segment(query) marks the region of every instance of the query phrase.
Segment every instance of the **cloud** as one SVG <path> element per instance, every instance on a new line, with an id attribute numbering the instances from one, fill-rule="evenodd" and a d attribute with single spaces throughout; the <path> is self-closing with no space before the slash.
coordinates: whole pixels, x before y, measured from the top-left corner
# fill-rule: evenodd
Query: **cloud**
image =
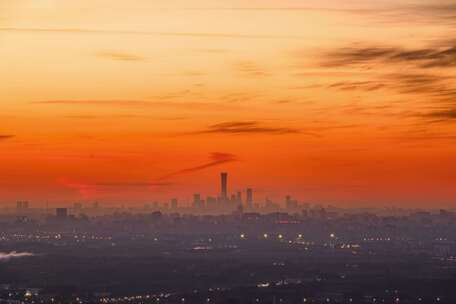
<path id="1" fill-rule="evenodd" d="M 145 59 L 146 58 L 133 54 L 118 52 L 101 52 L 96 54 L 98 55 L 96 56 L 100 57 L 113 60 L 120 61 L 144 61 Z"/>
<path id="2" fill-rule="evenodd" d="M 34 254 L 33 253 L 25 252 L 19 252 L 13 251 L 8 253 L 2 252 L 0 252 L 0 262 L 7 262 L 11 260 L 12 259 L 27 257 L 34 256 Z"/>
<path id="3" fill-rule="evenodd" d="M 428 16 L 427 21 L 433 22 L 435 25 L 436 21 L 436 18 L 438 18 L 438 21 L 444 22 L 448 24 L 456 24 L 456 3 L 452 0 L 450 0 L 445 3 L 439 3 L 436 0 L 437 3 L 422 5 L 418 5 L 411 8 L 410 12 L 420 16 L 422 20 L 424 16 Z"/>
<path id="4" fill-rule="evenodd" d="M 209 134 L 213 133 L 236 134 L 249 134 L 253 133 L 262 134 L 271 134 L 278 135 L 289 134 L 293 134 L 300 133 L 300 129 L 281 127 L 262 126 L 259 122 L 255 121 L 235 121 L 231 122 L 225 122 L 209 126 L 206 130 L 200 131 L 192 134 Z"/>
<path id="5" fill-rule="evenodd" d="M 379 63 L 401 63 L 412 64 L 421 68 L 447 68 L 456 67 L 456 47 L 452 41 L 450 45 L 438 45 L 428 48 L 406 49 L 398 47 L 382 47 L 376 46 L 356 48 L 357 47 L 343 48 L 333 52 L 326 54 L 326 61 L 322 64 L 327 67 L 331 67 L 357 65 L 361 65 Z"/>
<path id="6" fill-rule="evenodd" d="M 161 180 L 176 176 L 186 174 L 197 172 L 206 169 L 217 166 L 227 163 L 231 162 L 238 161 L 238 157 L 233 154 L 220 152 L 214 152 L 209 155 L 209 162 L 200 165 L 179 170 L 164 176 L 159 179 L 160 180 Z"/>
<path id="7" fill-rule="evenodd" d="M 380 90 L 392 90 L 400 94 L 404 94 L 418 96 L 425 96 L 427 99 L 437 103 L 443 103 L 450 102 L 456 98 L 456 89 L 453 78 L 448 76 L 442 76 L 436 73 L 415 73 L 411 71 L 407 73 L 388 73 L 372 76 L 374 78 L 364 81 L 345 81 L 329 84 L 327 88 L 345 91 L 359 91 L 370 92 Z M 416 98 L 417 102 L 420 98 Z"/>
<path id="8" fill-rule="evenodd" d="M 284 40 L 293 39 L 301 39 L 305 38 L 304 36 L 280 35 L 259 35 L 251 34 L 229 33 L 192 32 L 159 32 L 139 31 L 117 30 L 81 29 L 83 28 L 32 28 L 10 27 L 0 27 L 0 31 L 7 32 L 23 32 L 46 33 L 53 33 L 90 34 L 119 35 L 160 36 L 196 38 L 208 38 L 231 39 L 286 39 Z"/>
<path id="9" fill-rule="evenodd" d="M 135 100 L 81 100 L 61 99 L 63 100 L 50 100 L 32 101 L 31 104 L 40 105 L 59 105 L 63 106 L 67 105 L 78 106 L 91 106 L 122 107 L 152 107 L 175 108 L 192 111 L 217 109 L 234 109 L 238 107 L 231 105 L 227 105 L 226 103 L 206 102 L 176 102 L 168 100 L 164 97 L 158 97 L 156 98 L 164 101 Z"/>
<path id="10" fill-rule="evenodd" d="M 392 139 L 400 142 L 417 141 L 450 141 L 452 142 L 456 140 L 456 135 L 451 134 L 442 132 L 432 132 L 425 131 L 421 132 L 417 132 L 410 134 L 407 133 L 401 136 L 393 137 Z"/>
<path id="11" fill-rule="evenodd" d="M 127 187 L 125 188 L 137 187 L 141 188 L 142 187 L 162 187 L 169 186 L 173 185 L 173 183 L 165 182 L 101 182 L 96 184 L 96 186 L 107 187 Z"/>
<path id="12" fill-rule="evenodd" d="M 51 105 L 81 105 L 104 106 L 124 106 L 131 107 L 129 106 L 138 107 L 151 106 L 155 104 L 148 101 L 136 100 L 45 100 L 43 101 L 35 101 L 30 103 L 36 104 Z"/>
<path id="13" fill-rule="evenodd" d="M 246 76 L 250 78 L 259 78 L 266 77 L 270 75 L 264 68 L 257 64 L 253 62 L 249 61 L 244 61 L 236 64 L 235 67 L 236 71 L 240 73 L 242 75 Z"/>
<path id="14" fill-rule="evenodd" d="M 14 137 L 13 135 L 0 135 L 0 141 L 5 140 L 6 140 L 10 139 Z"/>
<path id="15" fill-rule="evenodd" d="M 341 90 L 346 91 L 357 90 L 372 91 L 376 91 L 382 89 L 386 87 L 386 84 L 377 82 L 375 81 L 343 81 L 345 82 L 340 82 L 334 83 L 329 86 L 329 88 L 332 88 Z"/>
<path id="16" fill-rule="evenodd" d="M 85 182 L 77 181 L 67 178 L 60 178 L 57 182 L 65 187 L 76 191 L 82 199 L 86 200 L 90 200 L 108 197 L 108 196 L 113 195 L 113 191 L 121 191 L 133 189 L 150 190 L 156 190 L 160 188 L 168 187 L 174 185 L 174 184 L 170 182 L 156 181 L 117 181 L 89 182 Z"/>
<path id="17" fill-rule="evenodd" d="M 388 88 L 396 91 L 401 94 L 404 94 L 416 96 L 416 101 L 423 101 L 432 102 L 435 104 L 440 104 L 453 103 L 456 96 L 456 88 L 453 77 L 447 76 L 442 76 L 436 73 L 416 73 L 411 72 L 407 73 L 386 74 L 382 76 L 382 80 Z"/>
<path id="18" fill-rule="evenodd" d="M 426 119 L 436 123 L 447 122 L 455 123 L 456 121 L 456 108 L 448 108 L 450 109 L 446 109 L 435 111 L 422 115 L 420 116 Z"/>
<path id="19" fill-rule="evenodd" d="M 120 119 L 150 119 L 164 121 L 172 121 L 183 120 L 187 119 L 187 118 L 183 116 L 181 117 L 177 116 L 173 117 L 174 116 L 168 117 L 155 117 L 151 115 L 142 115 L 130 114 L 108 115 L 91 115 L 88 114 L 84 115 L 68 115 L 62 116 L 69 119 L 91 120 L 100 119 L 113 119 L 111 118 Z"/>
<path id="20" fill-rule="evenodd" d="M 72 189 L 77 191 L 80 196 L 84 199 L 92 199 L 96 197 L 100 194 L 100 190 L 94 185 L 76 181 L 66 178 L 59 178 L 57 182 L 65 187 Z"/>

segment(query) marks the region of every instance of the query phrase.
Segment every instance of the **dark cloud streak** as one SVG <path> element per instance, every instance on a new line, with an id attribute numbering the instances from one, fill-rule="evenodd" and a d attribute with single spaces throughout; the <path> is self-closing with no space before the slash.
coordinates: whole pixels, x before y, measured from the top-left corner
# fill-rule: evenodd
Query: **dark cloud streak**
<path id="1" fill-rule="evenodd" d="M 451 46 L 436 46 L 432 48 L 425 48 L 409 50 L 398 47 L 375 47 L 377 46 L 358 48 L 343 48 L 329 53 L 325 56 L 326 60 L 322 65 L 326 67 L 332 67 L 381 63 L 409 63 L 421 68 L 447 68 L 456 67 L 456 47 L 453 42 Z"/>
<path id="2" fill-rule="evenodd" d="M 138 100 L 50 100 L 34 101 L 30 102 L 31 104 L 42 105 L 59 105 L 66 106 L 64 105 L 79 106 L 100 106 L 123 107 L 161 107 L 176 108 L 188 110 L 215 109 L 220 109 L 237 108 L 233 105 L 229 105 L 221 103 L 209 102 L 199 102 L 195 101 L 181 102 L 170 101 L 165 99 L 166 98 L 158 97 L 156 98 L 160 101 Z"/>
<path id="3" fill-rule="evenodd" d="M 0 135 L 0 141 L 6 140 L 10 139 L 14 137 L 14 135 Z"/>
<path id="4" fill-rule="evenodd" d="M 259 122 L 255 121 L 234 121 L 232 122 L 225 122 L 209 126 L 206 130 L 196 132 L 193 134 L 209 134 L 213 133 L 232 134 L 250 134 L 254 133 L 259 134 L 273 134 L 278 135 L 302 133 L 299 129 L 292 128 L 278 127 L 262 126 Z"/>
<path id="5" fill-rule="evenodd" d="M 89 29 L 67 28 L 27 28 L 5 27 L 0 27 L 0 32 L 24 32 L 47 33 L 61 33 L 84 34 L 94 34 L 117 35 L 163 36 L 174 37 L 204 38 L 234 39 L 283 39 L 287 40 L 292 39 L 304 39 L 304 36 L 268 35 L 243 34 L 235 33 L 206 33 L 198 32 L 200 33 L 188 32 L 156 32 L 140 31 L 118 30 L 107 30 Z"/>
<path id="6" fill-rule="evenodd" d="M 131 188 L 140 187 L 138 188 L 145 187 L 164 187 L 173 185 L 172 183 L 166 182 L 101 182 L 96 184 L 96 186 L 107 187 L 122 187 Z"/>
<path id="7" fill-rule="evenodd" d="M 160 178 L 159 180 L 162 180 L 167 179 L 172 177 L 196 172 L 213 167 L 221 165 L 226 163 L 238 161 L 238 158 L 234 154 L 218 152 L 212 152 L 209 157 L 210 161 L 209 162 L 204 164 L 176 171 Z"/>
<path id="8" fill-rule="evenodd" d="M 132 62 L 139 61 L 145 61 L 145 58 L 138 55 L 128 53 L 118 52 L 100 52 L 96 54 L 98 57 L 103 58 L 109 59 L 117 61 L 128 61 Z"/>

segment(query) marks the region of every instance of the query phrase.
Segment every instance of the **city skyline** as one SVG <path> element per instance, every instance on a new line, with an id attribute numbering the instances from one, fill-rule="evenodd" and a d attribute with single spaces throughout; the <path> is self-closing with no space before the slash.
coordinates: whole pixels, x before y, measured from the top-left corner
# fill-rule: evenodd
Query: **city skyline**
<path id="1" fill-rule="evenodd" d="M 51 0 L 0 0 L 0 163 L 0 206 L 26 201 L 54 205 L 98 201 L 106 205 L 140 206 L 151 201 L 167 201 L 176 196 L 191 202 L 194 193 L 214 196 L 218 185 L 213 178 L 221 171 L 230 173 L 234 192 L 253 187 L 257 201 L 268 199 L 282 202 L 287 195 L 309 203 L 346 207 L 383 206 L 411 208 L 451 208 L 456 204 L 455 77 L 455 6 L 452 0 L 309 1 L 285 0 L 242 1 L 174 0 L 63 1 Z"/>
<path id="2" fill-rule="evenodd" d="M 219 172 L 220 183 L 220 187 L 217 193 L 213 195 L 205 193 L 193 193 L 191 199 L 174 197 L 164 201 L 150 201 L 141 206 L 135 206 L 148 211 L 154 211 L 177 212 L 181 211 L 194 213 L 205 212 L 210 212 L 214 214 L 218 214 L 247 211 L 254 212 L 260 211 L 265 212 L 277 211 L 282 209 L 288 212 L 299 212 L 301 208 L 305 209 L 311 206 L 311 204 L 292 199 L 291 195 L 284 196 L 283 201 L 273 201 L 266 197 L 264 201 L 254 200 L 254 189 L 250 187 L 229 192 L 229 173 L 225 172 Z M 46 210 L 55 209 L 57 215 L 63 211 L 67 212 L 71 209 L 73 213 L 81 212 L 84 209 L 98 209 L 102 207 L 98 201 L 78 201 L 66 206 L 61 203 L 51 206 L 46 202 Z M 40 209 L 41 205 L 39 202 L 34 202 L 20 200 L 15 202 L 15 209 L 19 213 L 27 212 L 34 208 Z M 104 205 L 103 207 L 112 208 L 131 209 L 132 206 L 124 203 L 118 205 Z M 313 206 L 321 206 L 316 204 Z"/>

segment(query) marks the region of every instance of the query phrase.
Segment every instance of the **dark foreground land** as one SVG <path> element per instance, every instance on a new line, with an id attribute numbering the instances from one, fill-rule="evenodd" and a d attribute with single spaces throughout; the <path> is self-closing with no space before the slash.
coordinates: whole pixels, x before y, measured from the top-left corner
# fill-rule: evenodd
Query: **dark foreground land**
<path id="1" fill-rule="evenodd" d="M 448 237 L 447 225 L 434 224 L 419 232 L 404 226 L 384 228 L 377 227 L 349 229 L 346 224 L 324 220 L 306 224 L 289 221 L 277 221 L 269 225 L 238 224 L 228 229 L 216 228 L 200 231 L 203 226 L 195 227 L 194 232 L 171 232 L 167 229 L 148 226 L 127 231 L 98 228 L 94 230 L 67 225 L 37 230 L 35 226 L 24 228 L 19 234 L 17 226 L 9 232 L 4 232 L 0 244 L 0 252 L 34 253 L 33 255 L 6 259 L 0 263 L 0 303 L 456 303 L 456 260 L 452 255 L 454 248 L 452 240 L 437 236 L 444 234 Z"/>

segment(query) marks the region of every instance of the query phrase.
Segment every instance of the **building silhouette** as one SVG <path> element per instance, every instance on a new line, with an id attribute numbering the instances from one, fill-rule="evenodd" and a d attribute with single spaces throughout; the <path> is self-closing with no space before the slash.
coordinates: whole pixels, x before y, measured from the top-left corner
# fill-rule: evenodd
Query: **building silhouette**
<path id="1" fill-rule="evenodd" d="M 16 209 L 21 210 L 28 209 L 29 207 L 29 202 L 27 201 L 18 201 L 16 204 Z"/>
<path id="2" fill-rule="evenodd" d="M 224 172 L 222 173 L 221 174 L 221 196 L 222 200 L 227 201 L 228 197 L 227 190 L 228 174 Z"/>
<path id="3" fill-rule="evenodd" d="M 57 219 L 66 219 L 68 216 L 68 209 L 66 208 L 57 208 L 56 211 L 56 215 Z"/>
<path id="4" fill-rule="evenodd" d="M 251 209 L 253 206 L 253 190 L 250 188 L 249 187 L 246 191 L 246 203 L 247 207 Z"/>
<path id="5" fill-rule="evenodd" d="M 174 198 L 171 200 L 171 209 L 173 210 L 177 210 L 178 206 L 178 199 Z"/>

